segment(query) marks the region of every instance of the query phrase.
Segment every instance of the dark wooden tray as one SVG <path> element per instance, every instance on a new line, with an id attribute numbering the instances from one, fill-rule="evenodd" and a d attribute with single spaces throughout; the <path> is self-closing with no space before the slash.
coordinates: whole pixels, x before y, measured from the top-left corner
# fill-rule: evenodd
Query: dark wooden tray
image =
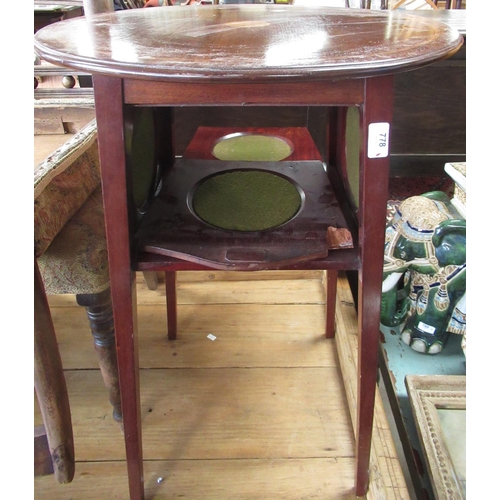
<path id="1" fill-rule="evenodd" d="M 301 262 L 328 257 L 329 250 L 353 248 L 351 233 L 321 161 L 279 162 L 228 162 L 205 160 L 188 160 L 180 159 L 164 177 L 162 188 L 145 217 L 136 235 L 137 247 L 139 251 L 166 256 L 218 269 L 237 270 L 254 270 L 279 268 Z M 195 186 L 206 177 L 218 173 L 233 170 L 258 170 L 271 172 L 287 178 L 297 186 L 302 196 L 302 206 L 297 215 L 285 224 L 268 230 L 247 232 L 224 230 L 210 226 L 197 217 L 189 204 Z"/>

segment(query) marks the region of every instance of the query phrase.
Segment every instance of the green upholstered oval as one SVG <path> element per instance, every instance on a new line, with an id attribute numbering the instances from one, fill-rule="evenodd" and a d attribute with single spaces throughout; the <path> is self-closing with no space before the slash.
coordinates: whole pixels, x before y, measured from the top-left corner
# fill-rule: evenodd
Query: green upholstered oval
<path id="1" fill-rule="evenodd" d="M 211 225 L 221 229 L 241 231 L 261 231 L 282 225 L 292 219 L 298 212 L 301 206 L 302 198 L 296 186 L 288 180 L 270 172 L 255 170 L 235 170 L 214 175 L 203 180 L 197 187 L 193 195 L 192 204 L 193 209 L 199 218 Z"/>
<path id="2" fill-rule="evenodd" d="M 280 161 L 288 157 L 293 151 L 292 147 L 288 142 L 283 139 L 278 137 L 260 134 L 233 134 L 220 139 L 214 146 L 212 153 L 217 159 L 227 161 Z"/>
<path id="3" fill-rule="evenodd" d="M 132 189 L 135 206 L 140 209 L 145 205 L 151 194 L 156 175 L 157 167 L 155 140 L 155 131 L 154 114 L 152 108 L 135 108 L 134 111 L 131 127 L 126 129 L 126 143 L 132 178 Z"/>

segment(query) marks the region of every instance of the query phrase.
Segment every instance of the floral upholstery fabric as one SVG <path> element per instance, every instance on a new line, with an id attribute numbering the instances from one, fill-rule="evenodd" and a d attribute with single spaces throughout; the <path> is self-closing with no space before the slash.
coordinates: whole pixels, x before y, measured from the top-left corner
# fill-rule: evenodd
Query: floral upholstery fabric
<path id="1" fill-rule="evenodd" d="M 96 124 L 94 120 L 40 164 L 35 171 L 34 222 L 34 249 L 47 294 L 91 294 L 101 292 L 109 286 L 109 276 L 100 176 Z"/>
<path id="2" fill-rule="evenodd" d="M 38 260 L 39 267 L 44 283 L 47 294 L 89 294 L 98 293 L 106 289 L 109 285 L 109 276 L 102 197 L 100 185 L 98 186 L 84 204 L 56 236 L 48 248 Z"/>
<path id="3" fill-rule="evenodd" d="M 34 182 L 34 235 L 35 257 L 38 257 L 44 253 L 54 238 L 100 183 L 100 167 L 98 155 L 97 134 L 95 120 L 94 120 L 38 166 L 35 171 Z"/>

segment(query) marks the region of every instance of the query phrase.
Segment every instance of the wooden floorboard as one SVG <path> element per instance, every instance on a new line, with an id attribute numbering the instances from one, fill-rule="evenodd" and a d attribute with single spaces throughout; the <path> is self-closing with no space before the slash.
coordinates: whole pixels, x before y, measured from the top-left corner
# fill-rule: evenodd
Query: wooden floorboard
<path id="1" fill-rule="evenodd" d="M 344 277 L 340 281 L 337 309 L 337 341 L 324 338 L 325 298 L 323 272 L 234 273 L 214 272 L 179 273 L 179 338 L 173 342 L 166 341 L 165 293 L 161 282 L 157 290 L 148 290 L 138 274 L 138 307 L 146 499 L 153 500 L 181 498 L 192 499 L 354 499 L 354 439 L 350 409 L 354 404 L 356 337 L 356 316 Z M 35 477 L 35 498 L 40 500 L 73 499 L 127 499 L 127 484 L 123 435 L 111 415 L 111 409 L 97 366 L 85 312 L 75 304 L 74 296 L 55 296 L 50 302 L 68 386 L 75 437 L 76 476 L 70 485 L 58 485 L 52 476 Z M 367 498 L 400 499 L 409 498 L 380 399 L 376 411 L 372 457 L 372 485 Z M 39 412 L 35 409 L 35 425 L 41 423 Z M 213 342 L 207 338 L 209 332 L 217 337 Z"/>

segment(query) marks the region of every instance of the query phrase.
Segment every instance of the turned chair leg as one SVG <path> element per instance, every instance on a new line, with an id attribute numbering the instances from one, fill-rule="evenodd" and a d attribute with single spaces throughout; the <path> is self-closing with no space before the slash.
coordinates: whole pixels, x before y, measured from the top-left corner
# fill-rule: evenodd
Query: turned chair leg
<path id="1" fill-rule="evenodd" d="M 336 304 L 337 286 L 338 272 L 335 270 L 327 270 L 326 275 L 326 338 L 334 338 L 335 334 L 335 312 Z"/>
<path id="2" fill-rule="evenodd" d="M 110 289 L 108 288 L 102 292 L 94 294 L 78 294 L 76 297 L 77 303 L 81 306 L 85 307 L 90 324 L 101 373 L 109 395 L 109 399 L 113 407 L 113 419 L 120 423 L 123 421 L 117 362 L 114 323 Z"/>
<path id="3" fill-rule="evenodd" d="M 177 336 L 177 306 L 176 283 L 176 271 L 170 271 L 165 273 L 166 296 L 167 304 L 167 317 L 168 339 L 171 340 L 175 340 Z"/>

